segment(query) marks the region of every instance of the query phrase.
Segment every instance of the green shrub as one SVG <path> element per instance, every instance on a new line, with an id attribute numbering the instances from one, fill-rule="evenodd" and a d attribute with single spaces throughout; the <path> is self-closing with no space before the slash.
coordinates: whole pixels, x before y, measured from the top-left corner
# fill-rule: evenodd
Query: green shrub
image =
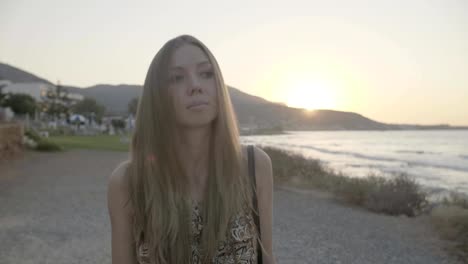
<path id="1" fill-rule="evenodd" d="M 31 129 L 26 129 L 24 133 L 27 137 L 31 139 L 35 142 L 37 142 L 41 140 L 41 138 L 39 134 L 35 131 Z"/>
<path id="2" fill-rule="evenodd" d="M 306 158 L 302 155 L 271 147 L 266 147 L 262 146 L 262 148 L 270 157 L 272 161 L 273 173 L 276 181 L 282 183 L 289 182 L 293 178 L 298 179 L 307 185 L 319 188 L 327 188 L 328 184 L 327 175 L 329 174 L 319 160 Z"/>
<path id="3" fill-rule="evenodd" d="M 36 150 L 41 151 L 50 152 L 61 151 L 63 150 L 61 146 L 55 143 L 48 140 L 42 139 L 37 142 Z"/>
<path id="4" fill-rule="evenodd" d="M 414 179 L 405 174 L 400 174 L 389 179 L 385 178 L 373 177 L 368 178 L 370 188 L 369 188 L 364 205 L 367 208 L 372 211 L 385 213 L 391 215 L 399 215 L 403 214 L 409 216 L 414 216 L 422 211 L 428 205 L 427 196 L 421 189 Z"/>
<path id="5" fill-rule="evenodd" d="M 442 203 L 445 205 L 451 205 L 460 207 L 466 209 L 468 209 L 468 196 L 464 194 L 456 192 L 450 192 L 449 196 L 443 198 Z"/>
<path id="6" fill-rule="evenodd" d="M 347 177 L 340 174 L 340 177 L 339 181 L 336 181 L 336 185 L 333 187 L 332 192 L 340 199 L 348 203 L 356 205 L 362 206 L 366 203 L 368 194 L 372 186 L 372 181 L 368 179 L 362 178 Z"/>
<path id="7" fill-rule="evenodd" d="M 75 134 L 72 128 L 68 127 L 60 126 L 56 128 L 52 128 L 44 129 L 44 131 L 47 131 L 49 135 L 49 137 L 60 136 L 73 135 Z"/>
<path id="8" fill-rule="evenodd" d="M 269 155 L 272 161 L 273 171 L 276 182 L 290 184 L 303 187 L 310 187 L 333 192 L 337 198 L 348 203 L 364 207 L 372 211 L 392 215 L 401 215 L 414 216 L 420 213 L 427 205 L 427 197 L 418 184 L 411 178 L 404 174 L 401 174 L 388 178 L 381 176 L 373 175 L 363 178 L 349 177 L 326 168 L 319 160 L 306 158 L 302 155 L 275 148 L 262 146 L 261 148 Z"/>

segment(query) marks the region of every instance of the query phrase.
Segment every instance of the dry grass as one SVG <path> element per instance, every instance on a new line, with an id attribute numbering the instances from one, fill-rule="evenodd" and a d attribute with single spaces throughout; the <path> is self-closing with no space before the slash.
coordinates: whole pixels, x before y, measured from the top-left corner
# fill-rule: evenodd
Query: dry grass
<path id="1" fill-rule="evenodd" d="M 363 178 L 358 178 L 348 177 L 332 171 L 327 168 L 318 160 L 308 159 L 301 155 L 269 147 L 262 147 L 269 155 L 272 160 L 275 181 L 284 184 L 294 184 L 328 191 L 333 193 L 336 197 L 345 202 L 355 205 L 361 206 L 372 211 L 392 215 L 401 215 L 414 216 L 422 212 L 427 205 L 426 193 L 422 192 L 420 187 L 415 180 L 404 174 L 396 175 L 390 178 L 374 175 Z"/>
<path id="2" fill-rule="evenodd" d="M 453 247 L 449 249 L 451 253 L 455 254 L 459 259 L 465 263 L 468 263 L 468 196 L 461 194 L 452 192 L 449 196 L 443 199 L 441 205 L 434 208 L 431 213 L 431 222 L 442 238 L 454 242 Z"/>
<path id="3" fill-rule="evenodd" d="M 365 207 L 373 211 L 381 212 L 392 215 L 405 214 L 403 215 L 412 216 L 420 214 L 426 207 L 428 205 L 427 196 L 421 189 L 419 184 L 417 184 L 414 178 L 412 178 L 405 174 L 399 174 L 389 179 L 385 178 L 375 182 L 367 196 Z"/>
<path id="4" fill-rule="evenodd" d="M 447 205 L 457 206 L 461 208 L 468 209 L 468 196 L 460 193 L 455 192 L 451 192 L 448 197 L 444 197 L 443 201 L 442 199 L 442 204 Z"/>
<path id="5" fill-rule="evenodd" d="M 438 232 L 443 239 L 446 239 L 454 242 L 454 246 L 448 250 L 456 256 L 465 263 L 468 263 L 468 209 L 453 205 L 443 205 L 435 208 L 431 213 L 431 221 Z"/>

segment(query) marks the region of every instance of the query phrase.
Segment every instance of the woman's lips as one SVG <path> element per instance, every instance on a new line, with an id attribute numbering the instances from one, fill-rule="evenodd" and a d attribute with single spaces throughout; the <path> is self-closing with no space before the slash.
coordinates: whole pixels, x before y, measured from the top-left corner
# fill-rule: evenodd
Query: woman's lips
<path id="1" fill-rule="evenodd" d="M 199 108 L 207 106 L 209 104 L 206 102 L 196 102 L 191 104 L 187 107 L 188 109 L 195 108 Z"/>

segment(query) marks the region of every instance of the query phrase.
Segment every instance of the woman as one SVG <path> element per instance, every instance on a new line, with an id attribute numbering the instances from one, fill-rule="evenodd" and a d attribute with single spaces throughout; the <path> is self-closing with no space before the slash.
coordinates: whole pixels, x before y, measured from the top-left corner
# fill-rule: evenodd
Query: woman
<path id="1" fill-rule="evenodd" d="M 272 208 L 273 184 L 271 160 L 263 150 L 254 146 L 256 191 L 253 190 L 247 167 L 247 148 L 240 144 L 236 119 L 227 89 L 216 59 L 203 43 L 191 36 L 183 35 L 168 41 L 155 56 L 149 68 L 138 107 L 134 134 L 132 139 L 130 160 L 122 163 L 115 169 L 109 179 L 108 192 L 108 206 L 112 230 L 112 263 L 181 263 L 257 263 L 257 250 L 260 249 L 263 263 L 275 263 L 272 251 Z M 258 202 L 260 236 L 254 220 L 254 201 Z"/>

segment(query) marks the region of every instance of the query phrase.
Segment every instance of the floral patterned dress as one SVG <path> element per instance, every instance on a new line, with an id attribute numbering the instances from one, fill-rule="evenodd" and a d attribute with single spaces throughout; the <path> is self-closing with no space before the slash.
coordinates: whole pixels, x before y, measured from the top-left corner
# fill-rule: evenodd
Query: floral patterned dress
<path id="1" fill-rule="evenodd" d="M 215 255 L 212 260 L 212 264 L 232 264 L 236 263 L 235 259 L 237 259 L 237 263 L 244 264 L 257 264 L 257 237 L 258 237 L 253 218 L 251 213 L 247 213 L 245 214 L 238 214 L 230 222 L 229 236 L 223 241 L 220 244 Z M 191 245 L 192 259 L 192 264 L 201 264 L 201 255 L 199 249 L 199 245 L 203 228 L 203 223 L 199 204 L 194 202 L 192 208 L 192 226 L 193 244 Z M 137 254 L 138 264 L 150 264 L 148 256 L 148 250 L 145 244 L 141 244 L 138 250 Z"/>

